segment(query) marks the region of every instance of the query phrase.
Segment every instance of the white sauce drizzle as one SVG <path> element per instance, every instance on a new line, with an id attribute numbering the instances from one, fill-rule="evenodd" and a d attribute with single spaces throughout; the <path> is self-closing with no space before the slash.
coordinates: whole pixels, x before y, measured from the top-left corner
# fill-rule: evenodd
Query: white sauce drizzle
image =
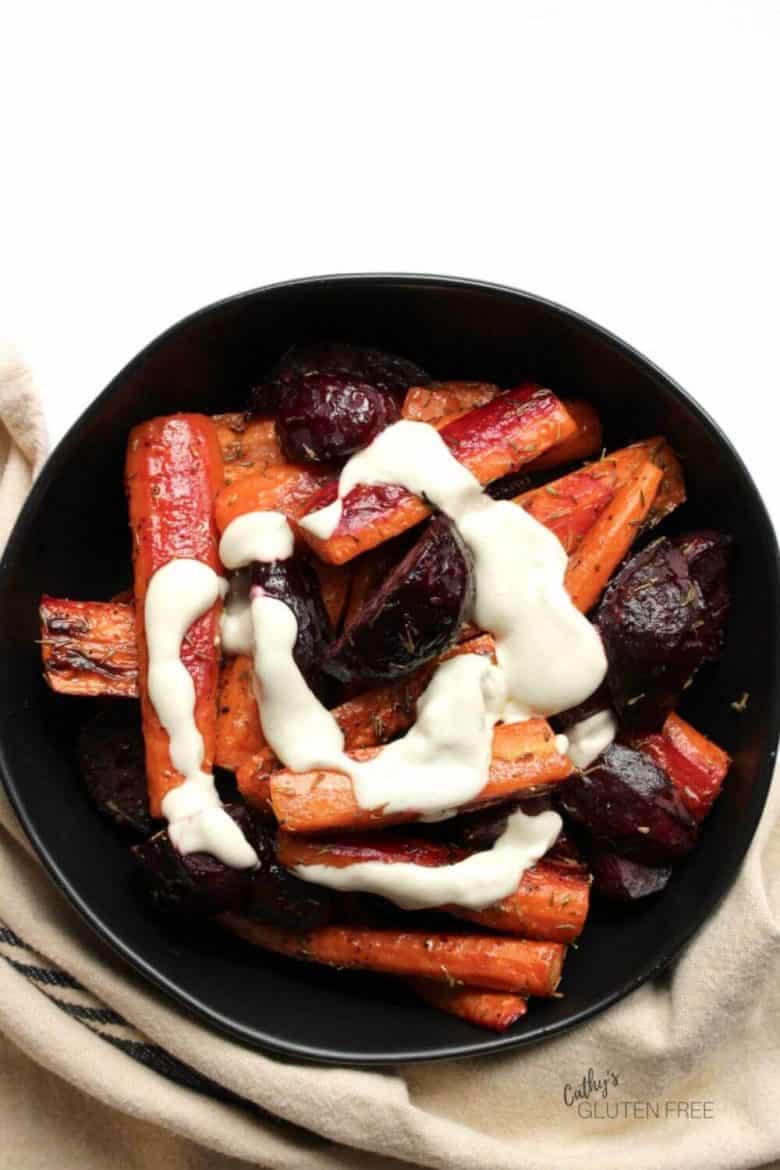
<path id="1" fill-rule="evenodd" d="M 386 746 L 372 761 L 358 762 L 344 754 L 343 735 L 335 720 L 311 692 L 292 657 L 298 625 L 287 605 L 253 588 L 248 604 L 249 624 L 240 589 L 231 599 L 223 626 L 223 641 L 254 647 L 255 685 L 265 736 L 278 757 L 295 772 L 327 768 L 350 776 L 358 803 L 366 809 L 410 810 L 427 819 L 441 818 L 475 797 L 488 781 L 493 727 L 497 721 L 553 714 L 583 701 L 602 683 L 607 663 L 598 633 L 571 603 L 563 584 L 567 557 L 557 538 L 520 507 L 488 498 L 473 475 L 455 460 L 436 430 L 427 424 L 403 420 L 387 429 L 342 468 L 337 501 L 301 522 L 319 537 L 331 536 L 341 516 L 343 498 L 358 484 L 396 483 L 427 499 L 453 520 L 474 557 L 476 584 L 475 620 L 496 639 L 497 667 L 481 656 L 463 655 L 441 664 L 418 703 L 418 720 L 404 737 Z M 435 868 L 405 864 L 361 863 L 346 867 L 298 866 L 299 875 L 322 884 L 378 892 L 405 906 L 461 905 L 482 907 L 511 893 L 524 869 L 545 853 L 561 829 L 559 815 L 549 812 L 535 818 L 515 813 L 493 848 L 452 866 Z M 292 554 L 293 534 L 280 513 L 255 513 L 235 520 L 224 533 L 219 551 L 227 568 L 240 569 L 255 560 L 277 560 Z M 568 744 L 565 736 L 557 738 L 559 749 Z"/>
<path id="2" fill-rule="evenodd" d="M 190 626 L 224 594 L 225 582 L 208 566 L 194 560 L 176 558 L 152 575 L 146 594 L 144 615 L 148 657 L 148 688 L 150 701 L 169 737 L 169 752 L 172 766 L 185 777 L 182 784 L 167 793 L 162 802 L 162 811 L 169 823 L 169 834 L 173 845 L 183 853 L 206 851 L 234 868 L 248 868 L 257 864 L 257 855 L 239 828 L 221 806 L 212 776 L 202 771 L 204 743 L 194 718 L 195 692 L 193 681 L 181 658 L 181 644 Z"/>
<path id="3" fill-rule="evenodd" d="M 575 705 L 594 692 L 606 674 L 606 660 L 600 637 L 589 621 L 572 605 L 564 586 L 567 556 L 557 537 L 523 509 L 508 501 L 493 501 L 483 491 L 475 477 L 454 458 L 438 432 L 428 424 L 403 419 L 387 428 L 366 448 L 351 458 L 341 472 L 338 497 L 331 505 L 302 519 L 301 525 L 323 539 L 331 535 L 339 523 L 345 496 L 358 484 L 398 483 L 426 499 L 452 518 L 474 557 L 476 588 L 475 620 L 496 639 L 498 664 L 506 674 L 508 705 L 506 715 L 516 718 L 553 714 Z"/>
<path id="4" fill-rule="evenodd" d="M 568 754 L 575 767 L 580 770 L 587 768 L 615 738 L 618 730 L 617 718 L 609 708 L 594 714 L 569 728 L 567 734 L 569 743 Z"/>
<path id="5" fill-rule="evenodd" d="M 334 889 L 365 892 L 383 896 L 404 909 L 422 909 L 450 905 L 479 909 L 501 900 L 516 890 L 523 872 L 545 854 L 560 830 L 560 817 L 549 810 L 535 816 L 529 816 L 518 810 L 509 817 L 506 829 L 490 849 L 473 855 L 452 865 L 437 867 L 425 867 L 410 863 L 357 862 L 343 867 L 318 864 L 297 866 L 293 870 L 299 877 Z"/>

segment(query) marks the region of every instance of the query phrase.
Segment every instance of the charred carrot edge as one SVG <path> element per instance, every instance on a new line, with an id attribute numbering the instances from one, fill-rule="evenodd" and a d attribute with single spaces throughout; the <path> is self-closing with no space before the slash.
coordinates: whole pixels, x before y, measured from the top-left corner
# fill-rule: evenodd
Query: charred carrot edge
<path id="1" fill-rule="evenodd" d="M 332 478 L 332 473 L 318 468 L 309 468 L 288 463 L 280 463 L 268 467 L 262 472 L 250 474 L 225 487 L 218 493 L 215 503 L 215 510 L 217 527 L 221 533 L 233 519 L 248 512 L 259 510 L 280 511 L 292 522 L 298 518 L 307 510 L 309 501 L 319 488 Z"/>
<path id="2" fill-rule="evenodd" d="M 589 878 L 584 874 L 541 861 L 525 871 L 515 892 L 490 907 L 474 910 L 448 905 L 441 908 L 454 916 L 470 920 L 490 929 L 543 941 L 569 942 L 577 938 L 584 927 L 589 907 Z M 455 863 L 467 854 L 467 850 L 454 850 L 426 839 L 402 838 L 384 839 L 373 834 L 333 839 L 312 839 L 281 831 L 277 834 L 277 854 L 280 864 L 289 869 L 309 865 L 330 865 L 340 868 L 364 861 L 378 861 L 390 864 L 403 862 L 433 867 Z"/>
<path id="3" fill-rule="evenodd" d="M 218 705 L 216 735 L 215 762 L 218 766 L 234 771 L 242 762 L 264 742 L 264 738 L 257 705 L 253 693 L 253 663 L 250 656 L 241 655 L 224 661 L 219 677 Z"/>
<path id="4" fill-rule="evenodd" d="M 501 393 L 499 387 L 491 383 L 479 382 L 445 381 L 423 386 L 410 387 L 406 394 L 401 413 L 403 418 L 425 422 L 439 429 L 470 411 L 491 401 Z"/>
<path id="5" fill-rule="evenodd" d="M 571 436 L 554 445 L 546 452 L 526 465 L 526 470 L 530 473 L 553 469 L 564 464 L 587 458 L 602 449 L 602 429 L 600 417 L 594 407 L 584 400 L 563 399 L 563 403 L 576 424 L 577 429 Z"/>
<path id="6" fill-rule="evenodd" d="M 689 812 L 699 821 L 706 816 L 720 792 L 731 763 L 728 753 L 693 727 L 675 712 L 667 717 L 660 733 L 628 735 L 624 741 L 651 756 L 668 775 Z"/>
<path id="7" fill-rule="evenodd" d="M 41 646 L 45 680 L 53 691 L 72 695 L 134 697 L 138 695 L 138 673 L 135 634 L 135 617 L 133 607 L 125 604 L 72 601 L 43 595 L 39 609 L 41 628 Z"/>
<path id="8" fill-rule="evenodd" d="M 463 984 L 526 995 L 552 996 L 559 983 L 566 949 L 564 945 L 478 934 L 446 934 L 346 926 L 325 926 L 306 933 L 298 933 L 250 921 L 232 913 L 218 915 L 218 922 L 250 943 L 290 957 L 342 968 L 362 969 L 397 976 L 426 978 L 452 985 Z"/>
<path id="9" fill-rule="evenodd" d="M 229 486 L 242 479 L 285 461 L 278 439 L 274 418 L 256 417 L 241 413 L 217 414 L 212 417 L 223 458 L 224 468 L 224 483 Z"/>
<path id="10" fill-rule="evenodd" d="M 270 776 L 272 806 L 278 821 L 287 831 L 314 834 L 345 829 L 375 828 L 417 820 L 416 813 L 409 811 L 386 814 L 382 809 L 366 810 L 357 805 L 350 777 L 342 773 L 321 770 L 298 774 L 283 768 Z M 463 807 L 473 807 L 512 796 L 520 792 L 529 795 L 545 791 L 571 774 L 572 766 L 567 757 L 559 753 L 552 730 L 544 719 L 532 719 L 523 723 L 499 725 L 494 731 L 493 752 L 487 784 L 477 798 Z M 359 760 L 373 758 L 380 749 L 366 749 L 352 753 Z"/>
<path id="11" fill-rule="evenodd" d="M 509 391 L 447 424 L 440 432 L 454 457 L 471 471 L 480 483 L 485 484 L 516 470 L 574 432 L 577 426 L 563 405 L 551 392 L 530 385 L 526 385 Z M 347 496 L 339 526 L 329 539 L 322 541 L 304 528 L 300 533 L 321 559 L 330 563 L 343 563 L 401 533 L 424 519 L 431 511 L 420 499 L 401 488 L 358 486 Z M 316 511 L 334 498 L 335 484 L 327 485 L 311 499 L 306 512 Z"/>
<path id="12" fill-rule="evenodd" d="M 408 979 L 407 984 L 411 991 L 429 1005 L 479 1027 L 499 1033 L 504 1033 L 527 1012 L 527 1000 L 522 996 L 507 992 L 490 991 L 468 986 L 451 986 L 426 979 Z"/>
<path id="13" fill-rule="evenodd" d="M 183 779 L 170 763 L 169 740 L 147 695 L 147 652 L 144 622 L 145 592 L 154 573 L 174 558 L 193 558 L 220 572 L 212 505 L 223 478 L 222 457 L 212 421 L 203 415 L 184 414 L 150 420 L 130 432 L 126 464 L 126 481 L 133 546 L 138 666 L 150 809 L 152 816 L 160 817 L 162 797 Z M 220 602 L 191 625 L 182 648 L 182 658 L 195 686 L 195 720 L 204 742 L 204 770 L 210 770 L 215 750 L 219 656 L 217 643 Z"/>
<path id="14" fill-rule="evenodd" d="M 625 556 L 649 513 L 663 477 L 663 470 L 647 459 L 633 477 L 616 492 L 611 502 L 584 537 L 577 551 L 569 561 L 565 578 L 566 587 L 573 604 L 584 613 L 588 612 L 598 601 L 612 574 Z"/>

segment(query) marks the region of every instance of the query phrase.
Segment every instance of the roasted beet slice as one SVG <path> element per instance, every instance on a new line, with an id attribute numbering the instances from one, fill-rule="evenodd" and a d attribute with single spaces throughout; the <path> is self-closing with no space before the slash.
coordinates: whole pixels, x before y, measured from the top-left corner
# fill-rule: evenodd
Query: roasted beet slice
<path id="1" fill-rule="evenodd" d="M 287 350 L 261 384 L 252 390 L 252 399 L 254 410 L 275 409 L 285 386 L 309 375 L 345 375 L 371 385 L 380 390 L 387 390 L 400 398 L 411 385 L 427 385 L 431 377 L 420 367 L 407 359 L 372 348 L 355 346 L 339 342 L 317 342 L 292 346 Z"/>
<path id="2" fill-rule="evenodd" d="M 399 404 L 391 392 L 346 374 L 310 374 L 284 385 L 278 406 L 277 427 L 284 452 L 291 461 L 300 463 L 329 461 L 344 458 L 366 445 L 384 429 L 400 417 Z"/>
<path id="3" fill-rule="evenodd" d="M 697 827 L 665 773 L 646 754 L 618 744 L 610 744 L 593 765 L 561 786 L 560 803 L 567 814 L 586 829 L 604 846 L 622 855 L 649 865 L 659 865 L 686 854 L 696 842 Z"/>
<path id="4" fill-rule="evenodd" d="M 283 602 L 291 609 L 296 619 L 298 630 L 293 655 L 302 674 L 311 682 L 316 675 L 317 668 L 324 658 L 331 636 L 330 622 L 324 605 L 317 575 L 310 562 L 304 558 L 297 555 L 285 560 L 269 562 L 254 562 L 251 571 L 251 589 L 259 588 L 264 594 Z"/>
<path id="5" fill-rule="evenodd" d="M 445 516 L 437 516 L 428 525 L 418 540 L 381 586 L 362 606 L 333 645 L 324 665 L 325 670 L 344 681 L 392 679 L 414 670 L 445 650 L 455 641 L 459 629 L 473 607 L 474 585 L 471 557 L 458 532 Z"/>
<path id="6" fill-rule="evenodd" d="M 151 900 L 159 911 L 184 915 L 207 915 L 242 907 L 248 893 L 253 870 L 231 868 L 209 854 L 200 852 L 183 855 L 174 848 L 167 831 L 163 830 L 131 850 L 142 881 Z M 251 816 L 242 805 L 226 805 L 225 809 L 251 842 L 254 830 Z"/>
<path id="7" fill-rule="evenodd" d="M 89 720 L 81 730 L 78 742 L 78 756 L 83 777 L 90 796 L 101 811 L 120 826 L 148 835 L 152 829 L 147 792 L 144 745 L 138 704 L 132 701 L 120 702 L 109 701 L 98 714 Z"/>
<path id="8" fill-rule="evenodd" d="M 623 903 L 630 903 L 659 892 L 665 888 L 669 881 L 672 873 L 672 866 L 649 866 L 604 850 L 596 850 L 590 860 L 590 868 L 593 875 L 593 888 L 596 893 L 611 901 Z"/>
<path id="9" fill-rule="evenodd" d="M 329 891 L 323 887 L 304 881 L 282 867 L 277 860 L 274 835 L 266 826 L 257 823 L 252 841 L 259 858 L 259 866 L 252 875 L 246 912 L 250 917 L 290 929 L 307 931 L 326 924 L 332 916 L 333 900 Z"/>
<path id="10" fill-rule="evenodd" d="M 603 638 L 609 665 L 607 679 L 613 703 L 623 725 L 656 731 L 676 705 L 683 689 L 701 664 L 714 660 L 721 650 L 728 603 L 727 565 L 728 541 L 714 533 L 698 533 L 672 541 L 663 537 L 629 560 L 606 591 L 596 619 Z"/>

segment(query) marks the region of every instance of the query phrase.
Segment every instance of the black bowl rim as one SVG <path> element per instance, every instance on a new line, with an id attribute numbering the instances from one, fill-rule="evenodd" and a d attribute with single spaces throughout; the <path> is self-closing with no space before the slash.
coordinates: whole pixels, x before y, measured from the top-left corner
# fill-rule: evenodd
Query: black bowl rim
<path id="1" fill-rule="evenodd" d="M 379 1067 L 480 1056 L 525 1046 L 574 1028 L 620 1000 L 668 966 L 707 919 L 732 886 L 759 823 L 773 774 L 775 752 L 770 752 L 761 763 L 747 812 L 736 832 L 740 860 L 709 895 L 702 899 L 700 914 L 671 929 L 664 948 L 635 975 L 566 1020 L 516 1036 L 507 1035 L 409 1052 L 372 1054 L 293 1043 L 230 1019 L 164 976 L 131 947 L 90 906 L 57 865 L 26 811 L 23 790 L 17 785 L 7 762 L 0 724 L 0 777 L 15 811 L 50 876 L 91 928 L 135 970 L 198 1018 L 233 1039 L 285 1059 L 341 1066 Z M 129 373 L 174 334 L 227 305 L 280 291 L 348 283 L 373 286 L 409 284 L 439 288 L 464 288 L 537 304 L 597 335 L 607 345 L 666 384 L 668 388 L 728 452 L 741 471 L 754 508 L 768 531 L 774 555 L 770 572 L 774 574 L 775 593 L 780 595 L 780 550 L 769 513 L 745 463 L 725 433 L 704 408 L 656 364 L 607 329 L 574 310 L 546 298 L 510 286 L 463 277 L 389 272 L 328 274 L 275 282 L 228 296 L 191 312 L 158 335 L 124 366 L 72 424 L 48 458 L 19 515 L 0 563 L 0 585 L 5 575 L 7 565 L 25 539 L 39 499 L 67 460 L 85 422 L 108 401 Z M 773 708 L 768 714 L 774 743 L 780 735 L 780 661 L 776 657 Z"/>

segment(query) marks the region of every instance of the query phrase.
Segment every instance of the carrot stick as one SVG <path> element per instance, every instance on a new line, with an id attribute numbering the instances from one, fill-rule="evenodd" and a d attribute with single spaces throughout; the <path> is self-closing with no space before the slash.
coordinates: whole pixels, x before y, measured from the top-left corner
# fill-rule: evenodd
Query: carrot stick
<path id="1" fill-rule="evenodd" d="M 381 809 L 365 810 L 357 803 L 350 778 L 343 773 L 320 770 L 298 774 L 283 768 L 270 776 L 272 805 L 278 821 L 288 831 L 313 834 L 345 829 L 376 828 L 413 821 L 419 818 L 412 810 L 387 814 Z M 492 757 L 488 781 L 481 793 L 464 807 L 473 807 L 519 794 L 530 795 L 547 790 L 571 774 L 572 766 L 567 757 L 559 753 L 552 730 L 544 719 L 532 719 L 522 723 L 499 725 L 494 732 Z M 380 749 L 371 748 L 351 753 L 356 760 L 372 759 Z"/>
<path id="2" fill-rule="evenodd" d="M 333 629 L 338 630 L 346 609 L 351 587 L 352 569 L 350 565 L 337 566 L 314 560 L 313 566 L 317 575 L 324 604 Z"/>
<path id="3" fill-rule="evenodd" d="M 560 982 L 565 945 L 476 934 L 461 935 L 341 926 L 324 926 L 306 933 L 298 933 L 251 921 L 232 913 L 223 913 L 217 917 L 222 925 L 250 943 L 296 959 L 312 961 L 335 967 L 367 970 L 390 975 L 427 978 L 450 985 L 464 984 L 525 995 L 552 996 Z"/>
<path id="4" fill-rule="evenodd" d="M 138 693 L 138 674 L 134 611 L 132 606 L 123 604 L 73 601 L 43 595 L 40 606 L 42 656 L 46 683 L 56 692 L 75 695 L 136 697 Z"/>
<path id="5" fill-rule="evenodd" d="M 230 485 L 253 474 L 265 471 L 269 467 L 285 462 L 278 439 L 274 419 L 249 416 L 245 414 L 232 413 L 212 416 L 223 458 L 225 484 Z"/>
<path id="6" fill-rule="evenodd" d="M 587 468 L 533 490 L 525 492 L 518 496 L 513 501 L 521 506 L 539 522 L 556 534 L 567 553 L 571 556 L 580 545 L 584 537 L 614 497 L 616 486 L 616 475 L 605 476 L 594 474 Z"/>
<path id="7" fill-rule="evenodd" d="M 136 600 L 136 640 L 150 810 L 153 817 L 160 817 L 162 798 L 183 779 L 170 763 L 169 740 L 148 697 L 146 680 L 148 658 L 144 625 L 144 606 L 147 588 L 154 573 L 175 558 L 195 559 L 220 571 L 212 505 L 223 476 L 222 456 L 212 421 L 203 415 L 183 414 L 147 421 L 131 431 L 128 443 L 126 477 L 134 561 L 134 593 Z M 195 721 L 204 741 L 203 770 L 210 770 L 215 751 L 219 655 L 217 643 L 220 602 L 190 626 L 180 655 L 193 680 L 195 691 Z"/>
<path id="8" fill-rule="evenodd" d="M 410 979 L 406 983 L 413 992 L 429 1005 L 484 1029 L 503 1033 L 527 1012 L 527 1000 L 522 996 L 506 992 L 490 991 L 468 986 L 451 986 L 426 979 Z"/>
<path id="9" fill-rule="evenodd" d="M 526 470 L 531 473 L 552 469 L 571 462 L 587 458 L 602 449 L 602 430 L 600 418 L 592 405 L 582 400 L 563 399 L 563 403 L 576 424 L 576 430 L 572 435 L 551 447 L 544 453 L 526 465 Z"/>
<path id="10" fill-rule="evenodd" d="M 516 891 L 492 906 L 477 910 L 447 905 L 440 908 L 451 914 L 477 923 L 490 929 L 544 941 L 568 942 L 577 938 L 584 927 L 589 905 L 589 880 L 586 874 L 569 870 L 541 861 L 524 872 Z M 332 839 L 312 839 L 281 831 L 277 834 L 277 854 L 279 862 L 288 869 L 310 865 L 326 865 L 340 868 L 366 861 L 378 861 L 386 864 L 407 863 L 429 867 L 452 865 L 468 855 L 468 851 L 447 846 L 439 842 L 422 839 L 377 836 L 373 834 L 355 835 Z"/>
<path id="11" fill-rule="evenodd" d="M 632 478 L 616 492 L 611 502 L 584 537 L 577 551 L 569 561 L 566 573 L 565 584 L 573 604 L 584 613 L 588 612 L 598 601 L 612 574 L 628 551 L 651 508 L 663 476 L 663 470 L 647 459 Z"/>
<path id="12" fill-rule="evenodd" d="M 530 384 L 509 391 L 447 424 L 440 433 L 455 458 L 470 470 L 480 483 L 488 483 L 515 470 L 574 432 L 576 424 L 560 401 L 550 392 Z M 417 497 L 395 485 L 360 485 L 352 490 L 345 499 L 341 519 L 333 535 L 323 541 L 304 529 L 300 532 L 322 560 L 332 563 L 343 563 L 412 527 L 430 514 L 430 509 Z M 306 508 L 307 513 L 315 511 L 335 499 L 337 484 L 335 480 L 315 494 Z"/>
<path id="13" fill-rule="evenodd" d="M 218 766 L 234 771 L 248 755 L 258 750 L 264 739 L 258 708 L 253 692 L 253 662 L 249 656 L 240 655 L 235 658 L 225 660 L 220 671 L 216 737 L 215 762 Z"/>
<path id="14" fill-rule="evenodd" d="M 223 488 L 217 496 L 215 504 L 217 526 L 221 533 L 233 519 L 248 512 L 260 510 L 280 511 L 291 520 L 297 519 L 307 509 L 309 501 L 321 486 L 332 478 L 332 473 L 326 473 L 320 468 L 309 468 L 286 463 L 268 466 L 264 471 L 251 474 Z"/>
<path id="15" fill-rule="evenodd" d="M 702 820 L 708 813 L 720 791 L 731 762 L 727 753 L 675 713 L 671 713 L 665 721 L 660 733 L 650 734 L 639 733 L 624 737 L 626 743 L 651 756 L 668 775 L 689 812 L 698 820 Z"/>
<path id="16" fill-rule="evenodd" d="M 271 749 L 267 747 L 246 757 L 236 768 L 236 781 L 239 791 L 246 803 L 259 812 L 266 815 L 273 815 L 270 778 L 272 773 L 278 766 L 278 761 Z"/>
<path id="17" fill-rule="evenodd" d="M 475 382 L 447 381 L 424 386 L 412 387 L 408 390 L 402 408 L 402 417 L 416 421 L 421 421 L 440 429 L 470 411 L 491 401 L 500 394 L 500 388 L 491 383 Z"/>
<path id="18" fill-rule="evenodd" d="M 589 909 L 590 879 L 586 874 L 541 861 L 523 873 L 517 891 L 492 906 L 478 910 L 447 906 L 447 912 L 490 929 L 534 939 L 567 942 L 575 940 L 583 930 Z"/>

